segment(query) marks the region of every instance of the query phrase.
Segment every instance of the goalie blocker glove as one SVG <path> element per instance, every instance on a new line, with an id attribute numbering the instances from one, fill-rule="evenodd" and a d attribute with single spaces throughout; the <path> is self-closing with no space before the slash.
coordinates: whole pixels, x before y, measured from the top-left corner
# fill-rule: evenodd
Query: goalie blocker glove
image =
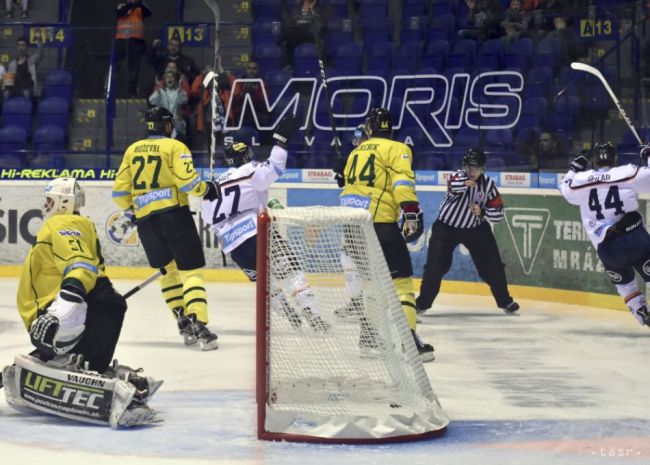
<path id="1" fill-rule="evenodd" d="M 32 344 L 40 351 L 49 356 L 64 355 L 74 348 L 81 338 L 84 330 L 87 311 L 87 305 L 82 295 L 82 291 L 74 287 L 68 286 L 61 289 L 56 298 L 45 311 L 32 324 L 29 331 Z"/>
<path id="2" fill-rule="evenodd" d="M 276 143 L 276 144 L 285 149 L 287 149 L 289 142 L 291 138 L 300 126 L 300 122 L 295 116 L 291 114 L 284 117 L 280 122 L 276 128 L 274 133 L 272 137 Z"/>
<path id="3" fill-rule="evenodd" d="M 589 160 L 583 155 L 579 155 L 571 161 L 570 166 L 570 170 L 571 170 L 577 173 L 578 172 L 585 171 L 589 162 Z"/>
<path id="4" fill-rule="evenodd" d="M 408 243 L 417 241 L 424 231 L 423 215 L 418 202 L 408 202 L 401 205 L 403 221 L 402 226 L 402 233 L 405 240 Z"/>

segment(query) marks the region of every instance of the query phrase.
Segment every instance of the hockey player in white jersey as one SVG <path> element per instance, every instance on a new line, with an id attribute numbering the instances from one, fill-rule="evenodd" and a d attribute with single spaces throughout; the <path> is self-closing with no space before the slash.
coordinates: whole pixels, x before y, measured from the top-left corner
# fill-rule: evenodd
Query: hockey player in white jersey
<path id="1" fill-rule="evenodd" d="M 225 146 L 224 161 L 230 168 L 216 179 L 222 194 L 218 200 L 202 202 L 201 214 L 204 221 L 209 224 L 217 236 L 224 253 L 228 253 L 251 281 L 256 281 L 257 215 L 264 210 L 268 202 L 268 189 L 286 170 L 287 151 L 288 141 L 301 124 L 292 114 L 281 120 L 273 135 L 276 145 L 272 148 L 269 158 L 262 162 L 252 160 L 253 154 L 250 148 L 243 142 L 236 141 Z M 278 262 L 285 263 L 284 269 L 275 271 L 277 280 L 281 283 L 281 288 L 271 289 L 271 307 L 282 311 L 295 329 L 302 325 L 302 319 L 289 303 L 285 294 L 291 295 L 300 308 L 303 317 L 315 331 L 325 333 L 331 326 L 321 318 L 317 301 L 315 295 L 291 250 L 290 244 L 278 237 L 279 248 L 272 252 L 281 256 Z"/>
<path id="2" fill-rule="evenodd" d="M 644 147 L 641 153 L 641 162 L 639 166 L 631 164 L 616 167 L 617 155 L 615 149 L 609 141 L 594 145 L 592 157 L 594 169 L 586 170 L 589 160 L 583 155 L 576 157 L 570 164 L 571 168 L 560 186 L 561 193 L 569 203 L 579 206 L 583 225 L 601 260 L 609 277 L 631 312 L 640 324 L 650 326 L 650 316 L 645 299 L 641 293 L 636 282 L 634 270 L 640 273 L 646 282 L 650 281 L 650 236 L 643 225 L 643 219 L 638 211 L 638 194 L 650 192 L 650 169 L 647 165 L 650 154 L 650 147 Z"/>

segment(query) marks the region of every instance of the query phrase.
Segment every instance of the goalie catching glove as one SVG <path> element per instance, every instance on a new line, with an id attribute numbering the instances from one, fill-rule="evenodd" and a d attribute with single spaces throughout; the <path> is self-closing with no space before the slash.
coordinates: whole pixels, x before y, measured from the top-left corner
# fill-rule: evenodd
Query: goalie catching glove
<path id="1" fill-rule="evenodd" d="M 32 324 L 29 331 L 32 344 L 40 351 L 47 355 L 64 355 L 74 348 L 79 341 L 85 328 L 85 322 L 87 310 L 87 305 L 82 294 L 84 292 L 74 287 L 67 287 L 60 290 L 56 298 L 42 315 L 38 317 Z"/>
<path id="2" fill-rule="evenodd" d="M 424 231 L 423 215 L 418 202 L 409 202 L 401 205 L 402 213 L 401 224 L 402 234 L 406 242 L 408 243 L 417 241 Z"/>
<path id="3" fill-rule="evenodd" d="M 285 149 L 287 149 L 289 142 L 291 138 L 300 126 L 300 121 L 293 115 L 291 114 L 284 117 L 280 122 L 276 128 L 274 133 L 272 137 L 276 143 L 276 144 Z"/>

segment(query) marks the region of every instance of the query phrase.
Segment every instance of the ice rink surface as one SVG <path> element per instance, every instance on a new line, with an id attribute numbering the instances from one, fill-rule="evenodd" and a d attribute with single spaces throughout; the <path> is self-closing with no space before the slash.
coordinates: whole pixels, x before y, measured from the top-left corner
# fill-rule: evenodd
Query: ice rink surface
<path id="1" fill-rule="evenodd" d="M 166 420 L 160 425 L 115 431 L 36 414 L 28 416 L 12 410 L 0 394 L 0 463 L 6 465 L 42 463 L 57 464 L 223 464 L 290 465 L 451 464 L 483 465 L 540 464 L 650 464 L 650 328 L 639 326 L 628 313 L 599 309 L 522 300 L 520 316 L 505 316 L 488 297 L 442 294 L 417 331 L 436 348 L 436 361 L 425 365 L 434 389 L 451 422 L 445 435 L 438 439 L 394 445 L 343 446 L 261 442 L 256 439 L 254 389 L 254 286 L 250 284 L 211 284 L 207 287 L 211 316 L 210 327 L 218 333 L 221 345 L 217 351 L 207 352 L 185 347 L 154 283 L 128 300 L 129 306 L 116 356 L 121 363 L 145 369 L 145 373 L 166 382 L 150 403 Z M 0 279 L 0 364 L 9 364 L 16 353 L 27 353 L 32 349 L 15 307 L 17 279 Z M 116 288 L 125 293 L 136 281 L 115 281 Z"/>

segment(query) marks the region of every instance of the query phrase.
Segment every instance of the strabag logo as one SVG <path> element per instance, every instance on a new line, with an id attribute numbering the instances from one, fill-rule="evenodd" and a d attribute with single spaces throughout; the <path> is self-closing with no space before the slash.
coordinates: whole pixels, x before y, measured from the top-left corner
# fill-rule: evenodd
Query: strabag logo
<path id="1" fill-rule="evenodd" d="M 127 246 L 131 247 L 138 246 L 139 242 L 137 232 L 137 228 L 133 222 L 134 218 L 133 212 L 123 211 L 115 211 L 109 215 L 106 221 L 106 234 L 110 242 L 119 246 Z"/>
<path id="2" fill-rule="evenodd" d="M 523 271 L 528 276 L 531 272 L 542 243 L 545 232 L 548 226 L 551 214 L 549 209 L 519 208 L 507 208 L 505 214 L 506 224 L 510 235 L 515 246 L 515 250 Z"/>
<path id="3" fill-rule="evenodd" d="M 330 77 L 326 82 L 329 93 L 336 131 L 354 131 L 357 125 L 363 122 L 373 102 L 388 109 L 393 117 L 393 129 L 398 130 L 408 125 L 420 130 L 419 136 L 408 140 L 425 140 L 435 147 L 453 147 L 452 132 L 463 127 L 484 130 L 507 129 L 516 126 L 521 113 L 524 79 L 521 73 L 514 71 L 492 71 L 481 73 L 473 77 L 466 73 L 458 73 L 452 76 L 437 74 L 411 75 L 396 75 L 389 81 L 380 76 L 364 75 Z M 245 121 L 254 121 L 257 129 L 261 131 L 272 131 L 284 116 L 290 113 L 302 116 L 300 129 L 312 128 L 330 134 L 331 130 L 328 114 L 317 110 L 324 107 L 326 95 L 324 83 L 314 77 L 304 78 L 291 78 L 271 102 L 262 79 L 236 79 L 231 86 L 233 94 L 240 92 L 244 87 L 252 83 L 260 86 L 263 103 L 253 101 L 250 93 L 242 92 L 244 99 L 238 116 L 233 111 L 231 99 L 226 110 L 226 121 L 235 121 L 224 126 L 226 130 L 239 130 Z M 356 99 L 349 113 L 342 110 L 351 95 Z M 303 141 L 310 147 L 314 141 L 314 136 L 305 136 Z M 484 103 L 493 97 L 499 98 L 494 103 Z M 259 118 L 258 115 L 272 115 L 269 119 Z"/>

